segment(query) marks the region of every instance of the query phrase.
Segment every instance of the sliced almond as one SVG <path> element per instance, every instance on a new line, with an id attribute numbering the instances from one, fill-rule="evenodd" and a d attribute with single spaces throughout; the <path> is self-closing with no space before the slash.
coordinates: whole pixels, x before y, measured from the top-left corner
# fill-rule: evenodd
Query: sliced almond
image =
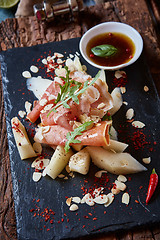
<path id="1" fill-rule="evenodd" d="M 85 199 L 86 204 L 90 206 L 93 206 L 95 203 L 93 199 L 93 198 L 90 193 L 87 193 Z"/>
<path id="2" fill-rule="evenodd" d="M 82 200 L 78 197 L 72 197 L 72 201 L 75 203 L 79 204 L 81 201 Z"/>
<path id="3" fill-rule="evenodd" d="M 61 64 L 65 62 L 66 61 L 61 60 L 63 59 L 58 58 L 57 61 L 58 64 Z"/>
<path id="4" fill-rule="evenodd" d="M 125 76 L 127 74 L 123 71 L 118 70 L 116 71 L 115 72 L 115 77 L 118 79 Z"/>
<path id="5" fill-rule="evenodd" d="M 41 99 L 39 102 L 39 103 L 41 106 L 45 106 L 47 102 L 47 99 Z"/>
<path id="6" fill-rule="evenodd" d="M 149 164 L 151 161 L 151 157 L 146 157 L 148 158 L 143 158 L 142 160 L 145 164 Z"/>
<path id="7" fill-rule="evenodd" d="M 126 118 L 129 120 L 131 120 L 132 119 L 134 115 L 134 111 L 133 108 L 131 108 L 127 110 L 126 114 Z"/>
<path id="8" fill-rule="evenodd" d="M 21 118 L 25 118 L 24 117 L 26 114 L 26 112 L 22 110 L 21 109 L 18 113 L 18 114 Z"/>
<path id="9" fill-rule="evenodd" d="M 34 151 L 38 154 L 41 154 L 42 152 L 42 147 L 40 143 L 36 142 L 33 143 L 33 147 Z"/>
<path id="10" fill-rule="evenodd" d="M 123 183 L 117 180 L 115 180 L 116 187 L 120 190 L 123 191 L 126 189 L 126 185 Z"/>
<path id="11" fill-rule="evenodd" d="M 32 65 L 30 68 L 30 71 L 34 73 L 37 73 L 39 70 L 37 66 Z"/>
<path id="12" fill-rule="evenodd" d="M 111 190 L 111 193 L 115 195 L 119 194 L 120 193 L 120 189 L 119 189 L 115 187 L 114 186 Z"/>
<path id="13" fill-rule="evenodd" d="M 31 111 L 32 104 L 30 102 L 26 101 L 25 104 L 25 109 L 28 115 Z"/>
<path id="14" fill-rule="evenodd" d="M 144 86 L 144 91 L 146 92 L 150 91 L 149 90 L 148 86 Z"/>
<path id="15" fill-rule="evenodd" d="M 66 204 L 69 206 L 71 206 L 72 198 L 72 197 L 66 199 Z"/>
<path id="16" fill-rule="evenodd" d="M 64 178 L 66 176 L 63 174 L 59 174 L 58 177 L 60 178 Z"/>
<path id="17" fill-rule="evenodd" d="M 121 182 L 126 182 L 127 180 L 127 178 L 123 175 L 119 175 L 117 178 L 118 181 Z"/>
<path id="18" fill-rule="evenodd" d="M 104 194 L 100 194 L 100 195 L 95 198 L 94 197 L 94 202 L 98 204 L 104 204 L 108 202 L 108 196 Z"/>
<path id="19" fill-rule="evenodd" d="M 122 94 L 126 93 L 126 87 L 120 87 L 120 89 Z"/>
<path id="20" fill-rule="evenodd" d="M 85 194 L 81 200 L 81 204 L 85 203 L 86 201 L 86 196 Z"/>
<path id="21" fill-rule="evenodd" d="M 97 107 L 97 109 L 101 109 L 105 107 L 106 105 L 106 104 L 102 102 L 103 103 L 100 103 Z"/>
<path id="22" fill-rule="evenodd" d="M 36 159 L 35 159 L 31 166 L 31 167 L 36 169 L 41 170 L 45 169 L 49 164 L 50 160 L 49 159 L 45 159 L 40 157 Z"/>
<path id="23" fill-rule="evenodd" d="M 127 107 L 128 103 L 129 102 L 124 101 L 123 100 L 123 105 L 124 103 Z"/>
<path id="24" fill-rule="evenodd" d="M 114 198 L 114 194 L 110 193 L 107 194 L 108 200 L 108 202 L 103 205 L 106 207 L 107 207 L 113 202 Z"/>
<path id="25" fill-rule="evenodd" d="M 31 73 L 28 71 L 24 71 L 23 73 L 22 71 L 22 76 L 25 78 L 31 78 Z"/>
<path id="26" fill-rule="evenodd" d="M 95 173 L 95 177 L 100 178 L 101 178 L 103 173 L 107 173 L 107 171 L 101 170 Z"/>
<path id="27" fill-rule="evenodd" d="M 65 56 L 63 54 L 55 52 L 54 55 L 55 57 L 59 58 L 63 58 Z"/>
<path id="28" fill-rule="evenodd" d="M 93 196 L 95 197 L 99 196 L 99 194 L 105 189 L 102 187 L 98 187 L 100 188 L 96 188 L 93 192 Z"/>
<path id="29" fill-rule="evenodd" d="M 128 193 L 124 193 L 122 196 L 122 203 L 126 204 L 127 206 L 129 204 L 130 198 L 129 194 Z"/>
<path id="30" fill-rule="evenodd" d="M 132 124 L 134 127 L 138 128 L 142 128 L 146 125 L 145 124 L 139 121 L 133 121 Z"/>
<path id="31" fill-rule="evenodd" d="M 44 107 L 44 111 L 46 111 L 50 110 L 53 106 L 53 104 L 48 104 Z"/>
<path id="32" fill-rule="evenodd" d="M 47 167 L 43 170 L 42 175 L 44 178 L 47 174 Z"/>
<path id="33" fill-rule="evenodd" d="M 78 210 L 78 205 L 74 204 L 72 204 L 69 209 L 70 211 L 74 211 Z"/>
<path id="34" fill-rule="evenodd" d="M 47 65 L 47 59 L 42 59 L 42 63 L 45 65 Z"/>
<path id="35" fill-rule="evenodd" d="M 42 177 L 42 173 L 38 172 L 34 172 L 33 174 L 33 178 L 32 176 L 34 182 L 38 182 L 41 178 Z"/>

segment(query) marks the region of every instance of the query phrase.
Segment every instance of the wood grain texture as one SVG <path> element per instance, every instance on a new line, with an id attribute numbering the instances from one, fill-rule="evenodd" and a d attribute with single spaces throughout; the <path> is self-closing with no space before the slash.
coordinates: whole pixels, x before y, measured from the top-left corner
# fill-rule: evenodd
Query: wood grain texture
<path id="1" fill-rule="evenodd" d="M 74 22 L 65 22 L 59 19 L 55 22 L 45 23 L 39 24 L 35 17 L 31 17 L 14 19 L 8 19 L 0 24 L 0 51 L 4 51 L 10 48 L 29 46 L 55 41 L 59 41 L 71 38 L 80 37 L 89 28 L 99 23 L 107 21 L 120 21 L 129 24 L 138 30 L 144 39 L 144 47 L 147 61 L 150 67 L 151 72 L 159 93 L 160 93 L 160 70 L 159 66 L 160 60 L 160 49 L 157 42 L 156 33 L 153 27 L 152 21 L 147 8 L 146 2 L 143 0 L 120 0 L 115 0 L 99 5 L 90 7 L 85 9 Z M 12 192 L 12 184 L 10 170 L 10 166 L 8 149 L 5 118 L 4 105 L 2 90 L 2 81 L 0 76 L 0 99 L 1 103 L 0 112 L 0 139 L 1 149 L 0 156 L 1 154 L 0 169 L 0 240 L 16 240 L 16 225 Z M 128 240 L 151 239 L 160 240 L 160 227 L 157 226 L 151 229 L 142 229 L 134 230 L 126 233 L 117 233 L 92 237 L 92 239 L 107 240 Z"/>

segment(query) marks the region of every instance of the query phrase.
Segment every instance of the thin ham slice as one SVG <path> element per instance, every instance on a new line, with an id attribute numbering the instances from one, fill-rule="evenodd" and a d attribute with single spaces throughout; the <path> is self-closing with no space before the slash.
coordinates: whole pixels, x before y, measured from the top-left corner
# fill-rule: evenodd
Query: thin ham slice
<path id="1" fill-rule="evenodd" d="M 92 128 L 83 132 L 82 135 L 77 136 L 76 139 L 80 140 L 82 145 L 99 146 L 105 146 L 109 145 L 109 130 L 110 122 L 105 121 L 97 124 Z M 37 129 L 34 139 L 37 142 L 44 143 L 50 145 L 62 145 L 64 146 L 67 141 L 67 140 L 66 136 L 69 131 L 69 130 L 62 127 L 58 125 L 53 125 L 55 126 L 45 127 L 41 127 Z M 47 127 L 47 132 L 46 130 Z"/>
<path id="2" fill-rule="evenodd" d="M 58 84 L 55 80 L 54 82 L 52 82 L 46 90 L 41 99 L 37 103 L 33 109 L 27 116 L 27 117 L 30 121 L 34 123 L 39 117 L 41 112 L 47 104 L 52 104 L 50 103 L 54 104 L 54 102 L 57 97 L 58 93 L 60 90 L 59 82 Z"/>

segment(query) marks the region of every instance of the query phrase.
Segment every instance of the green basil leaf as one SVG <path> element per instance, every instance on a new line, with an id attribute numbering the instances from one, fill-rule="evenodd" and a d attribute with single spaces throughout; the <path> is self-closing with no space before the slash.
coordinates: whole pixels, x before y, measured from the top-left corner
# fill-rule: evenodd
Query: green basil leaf
<path id="1" fill-rule="evenodd" d="M 100 45 L 95 47 L 91 49 L 92 53 L 96 56 L 103 57 L 109 57 L 116 53 L 117 52 L 117 48 L 114 47 L 114 46 L 106 44 L 102 45 Z"/>

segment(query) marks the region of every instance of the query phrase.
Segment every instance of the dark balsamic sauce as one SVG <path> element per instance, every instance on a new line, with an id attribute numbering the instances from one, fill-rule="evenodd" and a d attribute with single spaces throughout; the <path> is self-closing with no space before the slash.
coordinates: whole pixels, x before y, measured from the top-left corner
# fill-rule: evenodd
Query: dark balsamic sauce
<path id="1" fill-rule="evenodd" d="M 100 65 L 101 66 L 116 66 L 125 63 L 129 61 L 133 58 L 135 51 L 135 45 L 131 39 L 127 36 L 123 34 L 119 33 L 103 33 L 92 38 L 88 43 L 86 49 L 87 54 L 91 61 L 92 61 L 96 64 Z M 99 45 L 103 45 L 104 44 L 108 44 L 112 45 L 117 48 L 118 51 L 113 55 L 109 57 L 100 57 L 93 55 L 93 53 L 91 51 L 92 48 Z"/>

